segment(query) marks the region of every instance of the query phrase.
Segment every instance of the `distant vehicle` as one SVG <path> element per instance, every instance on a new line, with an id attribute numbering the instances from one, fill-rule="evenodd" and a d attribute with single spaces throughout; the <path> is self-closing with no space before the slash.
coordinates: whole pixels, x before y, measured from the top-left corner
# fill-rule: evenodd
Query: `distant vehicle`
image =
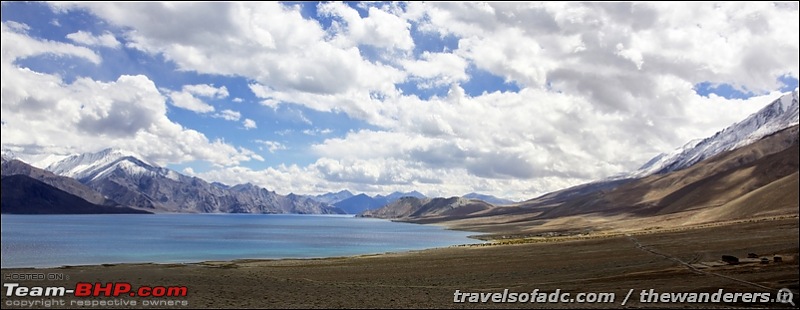
<path id="1" fill-rule="evenodd" d="M 739 264 L 739 258 L 735 256 L 729 255 L 722 255 L 722 261 L 727 263 L 733 265 Z"/>

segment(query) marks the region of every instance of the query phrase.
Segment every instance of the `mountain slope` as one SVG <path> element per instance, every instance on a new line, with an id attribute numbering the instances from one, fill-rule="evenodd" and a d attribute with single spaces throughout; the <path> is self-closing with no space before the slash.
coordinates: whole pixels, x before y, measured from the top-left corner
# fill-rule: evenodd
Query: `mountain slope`
<path id="1" fill-rule="evenodd" d="M 407 196 L 399 199 L 383 207 L 377 209 L 365 211 L 358 216 L 365 217 L 369 217 L 399 219 L 417 219 L 439 217 L 456 218 L 465 217 L 480 212 L 492 209 L 494 206 L 483 201 L 459 197 L 443 198 L 426 198 L 422 199 L 415 197 Z"/>
<path id="2" fill-rule="evenodd" d="M 608 215 L 626 213 L 638 216 L 649 216 L 687 211 L 719 206 L 768 184 L 798 171 L 798 125 L 774 134 L 748 146 L 732 151 L 725 152 L 682 170 L 664 174 L 653 175 L 627 183 L 607 192 L 596 192 L 589 195 L 569 200 L 541 214 L 538 218 L 554 218 L 572 215 L 596 213 Z"/>
<path id="3" fill-rule="evenodd" d="M 732 150 L 752 143 L 766 136 L 781 130 L 797 125 L 800 112 L 798 105 L 798 88 L 792 92 L 784 95 L 777 99 L 749 117 L 726 128 L 712 136 L 702 140 L 695 140 L 668 154 L 661 154 L 650 160 L 638 170 L 629 176 L 635 177 L 641 177 L 656 173 L 664 173 L 683 169 L 703 160 L 725 151 Z"/>
<path id="4" fill-rule="evenodd" d="M 48 166 L 47 170 L 76 178 L 82 183 L 120 203 L 138 208 L 163 212 L 214 213 L 309 213 L 318 214 L 341 213 L 341 211 L 326 204 L 296 196 L 283 196 L 251 184 L 247 184 L 228 187 L 221 184 L 211 184 L 199 178 L 186 176 L 171 170 L 153 165 L 143 160 L 138 156 L 129 152 L 107 149 L 97 153 L 88 153 L 70 156 Z"/>
<path id="5" fill-rule="evenodd" d="M 515 203 L 514 201 L 506 199 L 496 197 L 491 195 L 479 194 L 474 192 L 462 196 L 463 198 L 472 199 L 477 199 L 495 205 L 509 205 Z"/>
<path id="6" fill-rule="evenodd" d="M 721 206 L 704 210 L 693 216 L 688 223 L 700 223 L 709 222 L 717 220 L 730 220 L 787 214 L 791 214 L 792 211 L 797 211 L 800 191 L 798 191 L 800 184 L 800 174 L 796 171 L 795 173 L 770 183 L 728 202 Z"/>
<path id="7" fill-rule="evenodd" d="M 12 214 L 120 214 L 124 213 L 135 214 L 144 214 L 150 212 L 124 207 L 103 206 L 91 203 L 83 199 L 40 181 L 25 175 L 17 174 L 13 175 L 2 176 L 2 196 L 0 204 L 0 212 Z"/>
<path id="8" fill-rule="evenodd" d="M 115 201 L 108 199 L 98 192 L 86 186 L 74 179 L 64 176 L 60 176 L 48 171 L 34 167 L 28 164 L 16 159 L 7 160 L 3 157 L 2 162 L 2 170 L 1 174 L 4 176 L 15 175 L 24 175 L 40 181 L 66 192 L 79 197 L 91 203 L 100 205 L 115 206 L 119 204 Z"/>
<path id="9" fill-rule="evenodd" d="M 389 203 L 393 202 L 401 198 L 406 197 L 413 197 L 422 199 L 427 197 L 425 195 L 415 190 L 414 191 L 408 192 L 399 192 L 397 191 L 392 193 L 385 196 L 381 195 L 377 195 L 372 198 L 379 199 L 384 199 Z"/>

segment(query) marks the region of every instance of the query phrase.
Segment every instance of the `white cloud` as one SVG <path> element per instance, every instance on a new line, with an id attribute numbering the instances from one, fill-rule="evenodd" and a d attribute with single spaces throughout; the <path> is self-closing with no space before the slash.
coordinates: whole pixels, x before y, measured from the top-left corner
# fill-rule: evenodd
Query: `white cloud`
<path id="1" fill-rule="evenodd" d="M 290 7 L 276 3 L 82 3 L 78 4 L 62 4 L 68 8 L 79 6 L 86 7 L 99 16 L 117 25 L 131 28 L 126 35 L 130 46 L 152 54 L 160 54 L 177 65 L 179 69 L 208 74 L 237 75 L 250 78 L 262 84 L 288 93 L 301 92 L 330 95 L 351 92 L 394 92 L 394 82 L 403 78 L 402 74 L 387 81 L 386 76 L 399 75 L 394 68 L 364 60 L 356 47 L 341 48 L 325 40 L 326 34 L 317 22 L 303 18 L 298 7 Z M 158 22 L 154 22 L 153 16 L 161 16 Z"/>
<path id="2" fill-rule="evenodd" d="M 195 85 L 183 85 L 183 91 L 195 95 L 210 98 L 220 99 L 228 97 L 229 95 L 227 88 L 224 86 L 218 88 L 211 85 L 205 84 L 199 84 Z"/>
<path id="3" fill-rule="evenodd" d="M 220 99 L 228 97 L 229 94 L 226 87 L 224 86 L 218 88 L 211 85 L 203 84 L 199 84 L 195 85 L 184 85 L 181 91 L 167 91 L 173 105 L 178 107 L 198 113 L 207 113 L 215 111 L 215 108 L 211 105 L 197 98 L 197 96 L 213 99 Z"/>
<path id="4" fill-rule="evenodd" d="M 395 48 L 403 50 L 410 50 L 414 48 L 414 42 L 410 33 L 410 23 L 398 16 L 375 7 L 368 7 L 368 17 L 361 18 L 356 10 L 341 2 L 320 3 L 317 8 L 320 15 L 336 18 L 332 25 L 335 38 L 333 42 L 339 45 L 349 47 L 364 44 L 384 48 Z"/>
<path id="5" fill-rule="evenodd" d="M 11 66 L 15 60 L 35 55 L 46 54 L 61 56 L 70 56 L 82 58 L 95 64 L 101 63 L 101 57 L 91 50 L 86 48 L 64 43 L 46 40 L 37 40 L 29 37 L 26 33 L 30 26 L 24 24 L 10 21 L 2 23 L 2 62 L 4 66 Z"/>
<path id="6" fill-rule="evenodd" d="M 67 34 L 66 37 L 76 43 L 89 46 L 101 46 L 111 48 L 121 48 L 121 43 L 116 39 L 114 35 L 109 32 L 105 32 L 103 35 L 95 36 L 88 32 L 78 31 L 73 33 Z"/>
<path id="7" fill-rule="evenodd" d="M 298 104 L 320 111 L 349 113 L 355 118 L 374 118 L 373 121 L 381 121 L 371 101 L 364 100 L 373 97 L 388 97 L 398 95 L 396 84 L 406 81 L 406 74 L 393 65 L 365 60 L 357 46 L 343 46 L 332 41 L 317 21 L 303 18 L 298 6 L 285 6 L 278 3 L 73 3 L 69 4 L 53 4 L 63 9 L 86 8 L 115 25 L 129 29 L 126 33 L 127 46 L 152 54 L 158 54 L 177 65 L 179 70 L 208 74 L 244 76 L 264 91 L 254 91 L 265 105 Z M 382 26 L 388 17 L 384 13 L 376 12 L 381 21 L 374 21 Z M 395 31 L 393 27 L 388 31 L 381 30 L 381 35 Z M 155 23 L 153 16 L 160 16 Z"/>
<path id="8" fill-rule="evenodd" d="M 433 3 L 413 4 L 409 10 L 417 12 L 416 17 L 426 31 L 459 37 L 459 47 L 455 53 L 474 63 L 478 67 L 527 87 L 546 88 L 549 82 L 559 90 L 592 98 L 594 104 L 607 106 L 609 110 L 626 109 L 656 95 L 652 91 L 659 76 L 674 75 L 692 84 L 706 81 L 730 83 L 762 94 L 777 87 L 777 77 L 783 74 L 798 76 L 797 39 L 784 33 L 797 33 L 797 9 L 778 6 L 767 3 L 695 3 L 684 5 L 665 3 L 606 3 L 600 4 L 551 2 L 542 4 L 520 3 Z"/>
<path id="9" fill-rule="evenodd" d="M 227 109 L 223 110 L 219 113 L 215 114 L 214 117 L 221 118 L 230 121 L 237 121 L 241 118 L 241 114 L 240 112 Z"/>
<path id="10" fill-rule="evenodd" d="M 30 27 L 26 24 L 13 21 L 8 21 L 3 23 L 4 26 L 9 28 L 9 30 L 20 33 L 28 33 L 26 32 L 30 30 Z"/>
<path id="11" fill-rule="evenodd" d="M 264 140 L 256 140 L 255 142 L 262 144 L 267 147 L 267 148 L 270 153 L 274 153 L 279 150 L 285 150 L 288 148 L 283 144 L 281 143 L 276 141 Z"/>
<path id="12" fill-rule="evenodd" d="M 185 91 L 179 91 L 174 92 L 169 92 L 168 95 L 171 99 L 171 103 L 175 106 L 181 108 L 198 113 L 207 113 L 215 111 L 215 108 L 209 104 L 208 104 L 197 98 L 190 93 Z"/>
<path id="13" fill-rule="evenodd" d="M 329 128 L 322 129 L 316 128 L 312 129 L 306 129 L 302 131 L 302 133 L 311 136 L 323 135 L 327 135 L 333 132 L 333 130 Z"/>
<path id="14" fill-rule="evenodd" d="M 141 75 L 132 76 L 124 75 L 113 81 L 103 82 L 81 77 L 69 83 L 62 80 L 59 76 L 37 72 L 16 66 L 16 60 L 39 55 L 79 56 L 99 64 L 99 57 L 88 49 L 68 44 L 35 39 L 11 29 L 3 23 L 2 32 L 3 47 L 2 70 L 2 145 L 16 149 L 23 157 L 44 152 L 61 154 L 94 151 L 109 147 L 116 147 L 134 151 L 159 164 L 204 160 L 219 166 L 234 165 L 253 159 L 264 159 L 249 150 L 232 146 L 219 140 L 211 141 L 201 133 L 184 127 L 167 119 L 165 99 L 150 79 Z"/>
<path id="15" fill-rule="evenodd" d="M 404 61 L 403 65 L 406 71 L 411 75 L 426 80 L 432 80 L 429 86 L 424 81 L 420 84 L 429 87 L 448 85 L 470 79 L 466 72 L 468 66 L 468 62 L 460 56 L 450 53 L 433 53 L 425 52 L 421 55 L 419 60 L 408 60 Z"/>
<path id="16" fill-rule="evenodd" d="M 253 129 L 257 128 L 257 125 L 255 121 L 251 119 L 244 119 L 243 124 L 244 128 L 247 130 Z"/>

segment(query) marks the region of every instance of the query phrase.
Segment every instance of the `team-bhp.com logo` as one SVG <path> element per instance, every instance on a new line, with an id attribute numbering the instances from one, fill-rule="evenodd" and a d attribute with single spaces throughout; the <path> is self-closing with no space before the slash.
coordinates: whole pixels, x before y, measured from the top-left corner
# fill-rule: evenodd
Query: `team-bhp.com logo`
<path id="1" fill-rule="evenodd" d="M 189 289 L 185 286 L 141 286 L 134 288 L 130 283 L 124 282 L 110 282 L 105 284 L 98 282 L 94 283 L 82 282 L 78 282 L 74 288 L 68 288 L 61 286 L 52 286 L 48 287 L 40 286 L 21 286 L 17 283 L 4 283 L 5 292 L 5 296 L 10 297 L 62 297 L 69 294 L 78 297 L 117 297 L 121 296 L 140 297 L 186 297 Z"/>

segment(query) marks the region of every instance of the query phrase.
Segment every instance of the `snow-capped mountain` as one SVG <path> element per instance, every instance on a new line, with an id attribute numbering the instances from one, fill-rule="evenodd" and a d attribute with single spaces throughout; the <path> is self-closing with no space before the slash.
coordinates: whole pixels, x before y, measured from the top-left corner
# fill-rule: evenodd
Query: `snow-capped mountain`
<path id="1" fill-rule="evenodd" d="M 90 203 L 98 205 L 115 206 L 120 204 L 105 197 L 101 194 L 76 180 L 72 178 L 55 174 L 49 171 L 32 166 L 18 159 L 9 159 L 3 156 L 2 161 L 2 176 L 19 175 L 23 175 L 39 181 L 85 200 Z"/>
<path id="2" fill-rule="evenodd" d="M 660 174 L 683 169 L 703 160 L 723 152 L 736 149 L 750 144 L 764 137 L 781 130 L 798 124 L 799 115 L 798 102 L 798 88 L 792 92 L 785 94 L 765 107 L 745 119 L 730 126 L 703 140 L 694 140 L 670 153 L 663 153 L 653 158 L 639 169 L 626 177 L 642 177 L 653 174 Z"/>
<path id="3" fill-rule="evenodd" d="M 134 153 L 115 149 L 107 149 L 96 153 L 87 153 L 68 156 L 47 166 L 46 169 L 57 174 L 74 178 L 93 189 L 122 204 L 143 209 L 168 212 L 233 213 L 343 213 L 334 207 L 308 199 L 280 195 L 274 192 L 249 184 L 228 187 L 221 184 L 211 184 L 199 178 L 186 176 L 169 169 L 150 164 Z"/>
<path id="4" fill-rule="evenodd" d="M 122 169 L 127 173 L 133 175 L 149 175 L 153 176 L 157 175 L 177 181 L 181 181 L 181 177 L 187 178 L 169 169 L 159 167 L 142 159 L 143 157 L 129 151 L 109 148 L 96 153 L 86 153 L 68 156 L 45 167 L 45 169 L 54 173 L 65 176 L 71 177 L 83 182 L 94 179 L 101 178 L 117 169 Z"/>

